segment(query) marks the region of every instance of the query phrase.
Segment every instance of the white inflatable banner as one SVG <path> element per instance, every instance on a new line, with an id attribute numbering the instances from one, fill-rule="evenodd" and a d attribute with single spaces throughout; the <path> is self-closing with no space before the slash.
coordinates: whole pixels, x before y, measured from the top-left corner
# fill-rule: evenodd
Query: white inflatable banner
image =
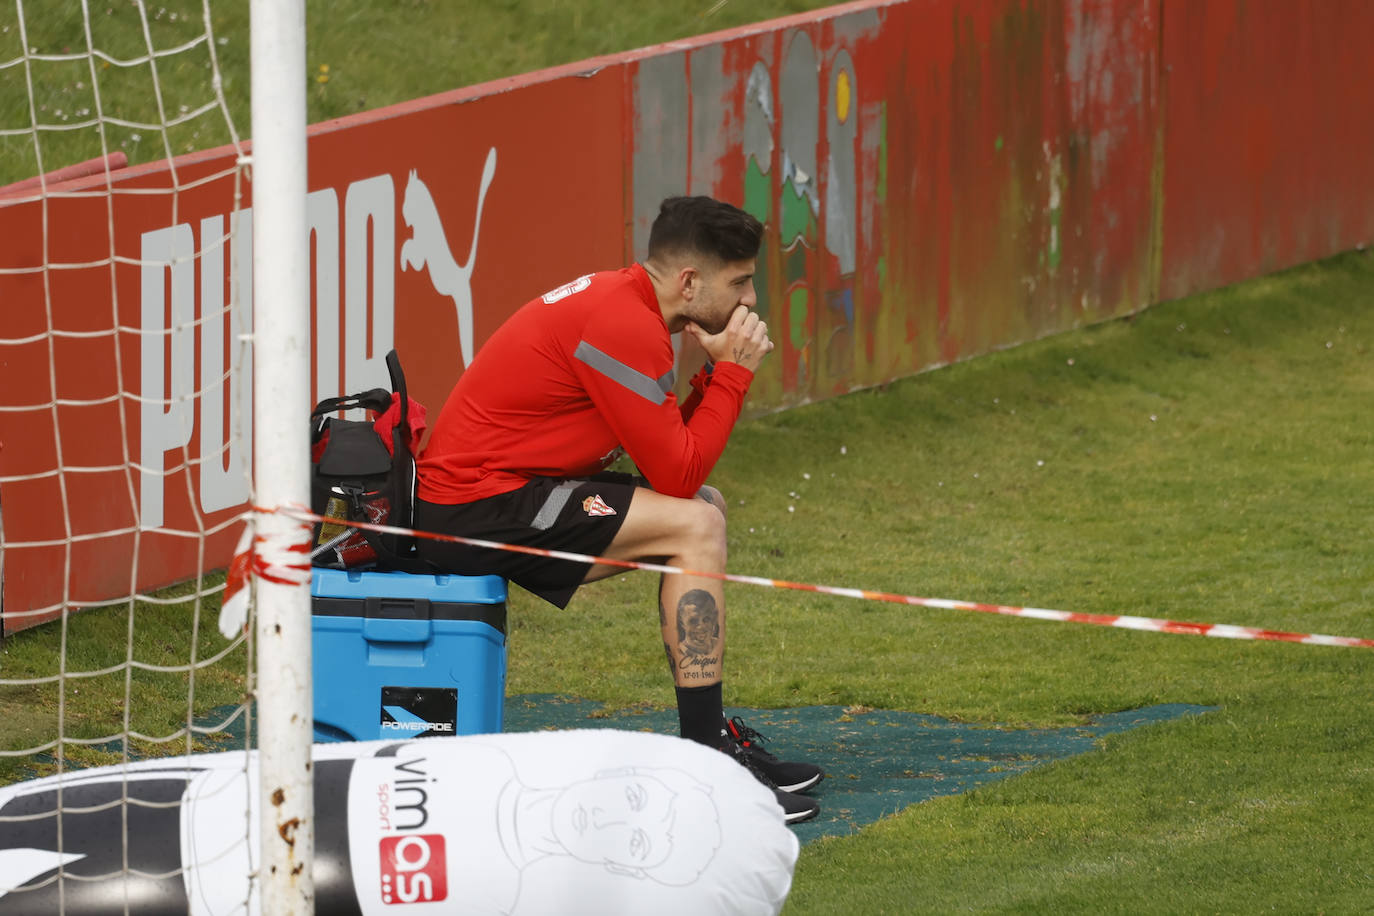
<path id="1" fill-rule="evenodd" d="M 315 745 L 316 852 L 314 867 L 318 913 L 402 916 L 413 914 L 777 914 L 786 900 L 799 847 L 771 793 L 728 756 L 695 743 L 662 735 L 616 730 L 581 730 Z M 252 874 L 257 823 L 257 753 L 243 751 L 186 756 L 87 770 L 0 787 L 0 915 L 64 912 L 68 914 L 258 914 Z"/>

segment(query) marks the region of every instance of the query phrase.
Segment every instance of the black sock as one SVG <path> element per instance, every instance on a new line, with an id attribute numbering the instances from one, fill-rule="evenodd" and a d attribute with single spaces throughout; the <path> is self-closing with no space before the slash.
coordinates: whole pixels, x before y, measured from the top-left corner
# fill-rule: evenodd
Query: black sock
<path id="1" fill-rule="evenodd" d="M 724 720 L 722 693 L 722 684 L 718 682 L 710 685 L 687 687 L 675 687 L 680 721 L 680 736 L 715 748 L 723 747 L 722 729 Z"/>

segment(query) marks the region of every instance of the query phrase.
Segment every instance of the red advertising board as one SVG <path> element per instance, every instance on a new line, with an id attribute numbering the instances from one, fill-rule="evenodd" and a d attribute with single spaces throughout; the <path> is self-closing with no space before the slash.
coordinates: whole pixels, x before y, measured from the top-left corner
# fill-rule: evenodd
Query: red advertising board
<path id="1" fill-rule="evenodd" d="M 5 244 L 0 260 L 8 325 L 0 371 L 4 549 L 4 629 L 9 632 L 78 606 L 145 591 L 226 563 L 248 500 L 251 427 L 235 430 L 236 404 L 251 405 L 251 368 L 237 339 L 251 330 L 252 183 L 235 170 L 235 151 L 222 150 L 121 174 L 113 195 L 98 181 L 50 187 L 48 195 L 0 199 Z M 311 369 L 316 399 L 388 384 L 383 358 L 391 347 L 399 349 L 415 397 L 437 409 L 468 359 L 507 315 L 526 300 L 589 270 L 619 266 L 624 259 L 622 74 L 610 68 L 584 77 L 533 81 L 520 93 L 448 96 L 314 128 L 309 146 L 312 317 L 315 345 Z M 299 405 L 303 430 L 310 405 Z"/>

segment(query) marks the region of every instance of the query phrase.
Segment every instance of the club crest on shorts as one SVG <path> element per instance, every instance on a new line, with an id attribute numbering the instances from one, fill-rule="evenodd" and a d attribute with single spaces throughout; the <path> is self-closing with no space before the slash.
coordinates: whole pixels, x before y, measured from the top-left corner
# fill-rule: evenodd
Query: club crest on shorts
<path id="1" fill-rule="evenodd" d="M 583 502 L 582 507 L 585 513 L 593 517 L 617 515 L 616 510 L 611 507 L 598 495 L 588 496 Z"/>

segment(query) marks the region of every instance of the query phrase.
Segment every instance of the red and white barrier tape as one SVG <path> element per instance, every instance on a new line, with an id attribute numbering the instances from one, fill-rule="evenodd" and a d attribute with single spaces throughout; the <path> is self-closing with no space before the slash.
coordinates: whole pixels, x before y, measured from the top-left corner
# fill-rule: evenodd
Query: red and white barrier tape
<path id="1" fill-rule="evenodd" d="M 650 571 L 673 575 L 685 575 L 758 586 L 809 592 L 875 601 L 941 609 L 972 611 L 1061 622 L 1068 622 L 1145 631 L 1247 640 L 1265 640 L 1328 646 L 1374 648 L 1374 639 L 1291 632 L 1224 624 L 1197 623 L 1124 615 L 1097 614 L 921 597 L 879 591 L 802 583 L 762 577 L 700 571 L 660 564 L 616 559 L 374 524 L 342 521 L 295 509 L 283 509 L 283 513 L 304 521 L 340 524 L 387 534 L 411 536 L 584 563 Z"/>
<path id="2" fill-rule="evenodd" d="M 240 634 L 247 622 L 250 578 L 256 578 L 283 585 L 308 585 L 312 576 L 309 553 L 310 520 L 304 507 L 292 507 L 282 510 L 282 516 L 302 522 L 298 530 L 265 530 L 251 519 L 247 520 L 228 570 L 218 625 L 222 635 L 231 639 Z"/>

